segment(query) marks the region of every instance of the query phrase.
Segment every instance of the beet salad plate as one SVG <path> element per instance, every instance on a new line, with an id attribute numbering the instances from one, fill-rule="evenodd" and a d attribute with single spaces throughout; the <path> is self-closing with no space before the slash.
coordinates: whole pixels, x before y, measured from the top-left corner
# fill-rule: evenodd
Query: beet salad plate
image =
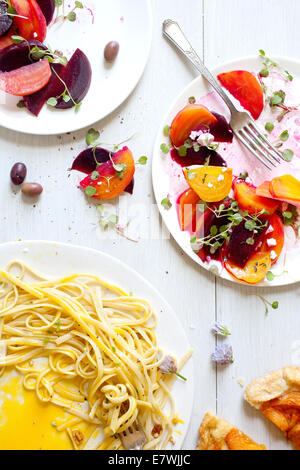
<path id="1" fill-rule="evenodd" d="M 150 0 L 116 0 L 109 2 L 95 0 L 71 1 L 39 0 L 11 0 L 11 2 L 0 1 L 1 22 L 0 27 L 0 125 L 13 130 L 31 134 L 45 135 L 60 134 L 77 130 L 90 125 L 106 116 L 118 107 L 131 93 L 140 79 L 149 56 L 152 32 L 152 16 Z"/>
<path id="2" fill-rule="evenodd" d="M 300 62 L 285 58 L 269 58 L 263 50 L 258 56 L 240 59 L 217 67 L 213 71 L 239 110 L 246 109 L 256 121 L 265 135 L 281 155 L 280 162 L 270 171 L 261 163 L 234 137 L 229 125 L 230 113 L 223 101 L 200 75 L 189 84 L 171 106 L 159 129 L 154 149 L 152 173 L 155 197 L 163 219 L 169 231 L 183 250 L 198 264 L 222 278 L 247 285 L 274 286 L 290 284 L 299 281 L 300 244 L 299 240 L 300 172 Z"/>

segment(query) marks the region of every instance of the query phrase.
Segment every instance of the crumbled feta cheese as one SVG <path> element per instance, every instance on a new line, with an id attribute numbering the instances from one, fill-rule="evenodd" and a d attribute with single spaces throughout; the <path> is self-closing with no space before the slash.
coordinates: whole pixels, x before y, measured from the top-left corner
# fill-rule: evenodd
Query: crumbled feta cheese
<path id="1" fill-rule="evenodd" d="M 213 188 L 213 187 L 212 183 L 208 183 L 207 185 L 209 188 Z"/>
<path id="2" fill-rule="evenodd" d="M 274 230 L 273 226 L 270 224 L 266 232 L 266 234 L 272 233 Z"/>
<path id="3" fill-rule="evenodd" d="M 198 142 L 200 146 L 207 146 L 211 144 L 214 140 L 214 136 L 212 134 L 208 133 L 201 133 L 197 139 L 197 143 Z"/>
<path id="4" fill-rule="evenodd" d="M 33 34 L 34 38 L 38 37 L 38 35 L 35 31 Z"/>
<path id="5" fill-rule="evenodd" d="M 270 253 L 271 260 L 273 260 L 277 258 L 277 255 L 275 251 L 273 249 Z"/>
<path id="6" fill-rule="evenodd" d="M 189 136 L 191 140 L 196 140 L 199 135 L 200 135 L 199 131 L 193 131 L 189 134 L 191 135 Z"/>
<path id="7" fill-rule="evenodd" d="M 276 239 L 272 238 L 268 238 L 267 240 L 267 244 L 269 247 L 276 246 L 277 244 L 277 243 Z"/>
<path id="8" fill-rule="evenodd" d="M 219 175 L 217 180 L 220 182 L 220 181 L 224 180 L 224 175 L 221 174 Z"/>

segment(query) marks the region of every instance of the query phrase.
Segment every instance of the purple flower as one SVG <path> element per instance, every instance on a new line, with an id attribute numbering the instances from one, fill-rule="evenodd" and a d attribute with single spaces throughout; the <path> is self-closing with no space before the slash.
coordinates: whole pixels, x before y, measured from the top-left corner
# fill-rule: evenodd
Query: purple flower
<path id="1" fill-rule="evenodd" d="M 212 361 L 222 365 L 226 365 L 234 362 L 233 357 L 233 353 L 232 346 L 227 344 L 223 344 L 216 347 L 214 352 L 212 355 Z"/>
<path id="2" fill-rule="evenodd" d="M 177 372 L 177 367 L 172 357 L 168 356 L 166 356 L 158 368 L 162 373 L 167 374 L 172 374 Z"/>
<path id="3" fill-rule="evenodd" d="M 221 323 L 216 322 L 212 328 L 212 332 L 216 335 L 226 336 L 231 335 L 231 333 L 228 328 L 224 325 L 219 324 Z"/>

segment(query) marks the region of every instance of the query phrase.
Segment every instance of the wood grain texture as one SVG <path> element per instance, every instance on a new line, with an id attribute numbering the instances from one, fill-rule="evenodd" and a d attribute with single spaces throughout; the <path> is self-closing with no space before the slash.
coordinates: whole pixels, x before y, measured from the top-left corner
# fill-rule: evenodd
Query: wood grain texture
<path id="1" fill-rule="evenodd" d="M 299 291 L 298 286 L 272 289 L 258 289 L 238 286 L 218 279 L 216 293 L 216 312 L 218 320 L 227 325 L 233 331 L 230 340 L 233 346 L 235 361 L 233 365 L 226 368 L 217 367 L 217 410 L 219 414 L 229 419 L 257 441 L 265 444 L 268 449 L 290 449 L 279 431 L 256 411 L 246 404 L 243 399 L 241 386 L 237 383 L 237 379 L 244 378 L 247 384 L 254 378 L 274 369 L 293 363 L 293 351 L 300 338 Z M 268 55 L 279 55 L 300 58 L 299 49 L 297 44 L 299 35 L 297 25 L 300 19 L 300 5 L 296 0 L 290 0 L 287 5 L 280 0 L 225 0 L 204 0 L 204 55 L 206 64 L 212 67 L 220 63 L 245 56 L 256 55 L 259 49 L 264 49 Z M 272 302 L 276 300 L 280 303 L 278 310 L 269 309 L 269 314 L 265 316 L 263 303 L 256 295 L 260 294 Z"/>
<path id="2" fill-rule="evenodd" d="M 298 313 L 299 290 L 295 287 L 260 291 L 268 300 L 279 300 L 279 309 L 265 316 L 263 303 L 255 296 L 256 290 L 218 281 L 187 258 L 172 239 L 141 240 L 137 244 L 111 234 L 109 238 L 98 226 L 98 211 L 93 204 L 88 203 L 77 187 L 80 178 L 79 174 L 67 172 L 74 158 L 85 146 L 86 129 L 72 134 L 50 137 L 27 136 L 0 128 L 1 147 L 0 198 L 1 241 L 24 239 L 49 239 L 87 246 L 104 251 L 122 260 L 142 274 L 165 296 L 180 318 L 195 351 L 195 404 L 190 429 L 183 448 L 191 449 L 195 447 L 198 426 L 205 412 L 211 410 L 229 419 L 269 448 L 283 448 L 285 444 L 280 434 L 256 412 L 243 403 L 241 386 L 235 380 L 243 376 L 247 381 L 267 371 L 291 363 L 292 344 L 300 338 L 300 317 Z M 142 206 L 150 207 L 154 202 L 151 179 L 151 157 L 154 140 L 161 119 L 178 93 L 196 76 L 195 72 L 162 37 L 161 26 L 164 19 L 171 18 L 179 22 L 195 47 L 210 66 L 245 55 L 256 54 L 257 49 L 263 48 L 271 54 L 280 54 L 298 57 L 298 26 L 300 22 L 300 9 L 298 0 L 288 0 L 289 7 L 285 9 L 282 0 L 242 0 L 153 0 L 154 26 L 151 56 L 141 83 L 121 107 L 93 127 L 103 131 L 101 137 L 104 142 L 118 142 L 137 132 L 130 145 L 137 159 L 142 155 L 147 155 L 149 159 L 147 166 L 137 168 L 135 195 L 127 197 L 129 206 L 140 203 L 139 224 L 134 229 L 141 234 L 149 221 L 149 213 Z M 235 363 L 227 368 L 216 370 L 209 359 L 216 343 L 210 329 L 216 317 L 232 329 L 231 341 L 234 349 Z M 9 175 L 11 167 L 17 161 L 25 162 L 28 168 L 27 181 L 39 181 L 44 187 L 44 192 L 39 200 L 33 202 L 25 199 L 10 186 Z M 152 224 L 161 224 L 157 214 Z M 273 27 L 280 22 L 280 29 Z"/>

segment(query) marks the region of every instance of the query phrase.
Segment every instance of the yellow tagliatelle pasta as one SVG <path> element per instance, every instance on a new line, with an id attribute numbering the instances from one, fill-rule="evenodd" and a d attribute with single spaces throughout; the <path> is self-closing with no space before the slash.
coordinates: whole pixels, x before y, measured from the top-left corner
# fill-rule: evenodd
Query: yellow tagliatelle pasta
<path id="1" fill-rule="evenodd" d="M 63 408 L 70 416 L 67 421 L 57 426 L 57 432 L 67 432 L 75 449 L 93 448 L 104 449 L 123 449 L 120 435 L 138 420 L 144 431 L 146 438 L 144 449 L 155 449 L 164 448 L 172 436 L 175 410 L 171 389 L 176 374 L 163 374 L 160 369 L 164 356 L 158 345 L 155 330 L 157 319 L 152 307 L 146 300 L 128 295 L 117 287 L 106 283 L 96 276 L 75 274 L 58 280 L 49 280 L 16 260 L 9 265 L 6 271 L 0 271 L 0 374 L 10 367 L 15 367 L 23 376 L 23 387 L 35 393 L 38 400 Z M 91 445 L 90 437 L 100 433 L 105 436 Z M 17 267 L 19 275 L 11 274 Z M 31 279 L 30 284 L 25 280 L 28 275 Z M 163 411 L 168 403 L 168 412 Z M 82 432 L 81 424 L 85 426 Z"/>

